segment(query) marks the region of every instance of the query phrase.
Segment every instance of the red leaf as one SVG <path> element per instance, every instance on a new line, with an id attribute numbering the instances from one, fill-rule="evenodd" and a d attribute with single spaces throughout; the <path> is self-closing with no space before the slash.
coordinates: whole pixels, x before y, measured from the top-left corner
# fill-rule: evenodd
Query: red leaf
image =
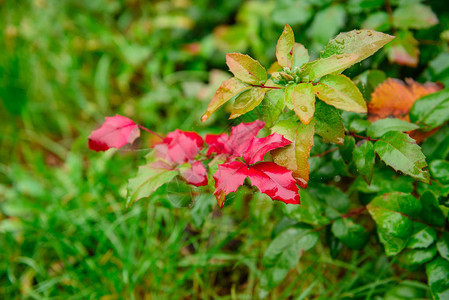
<path id="1" fill-rule="evenodd" d="M 267 152 L 277 148 L 286 146 L 292 143 L 281 135 L 275 133 L 263 138 L 253 138 L 247 150 L 243 154 L 244 161 L 248 164 L 253 164 L 257 162 L 261 161 Z"/>
<path id="2" fill-rule="evenodd" d="M 154 148 L 156 152 L 156 158 L 164 161 L 173 168 L 186 163 L 190 163 L 190 167 L 186 168 L 182 166 L 179 170 L 181 175 L 187 183 L 197 186 L 207 185 L 207 173 L 203 164 L 199 161 L 195 161 L 195 158 L 202 148 L 203 142 L 201 136 L 194 132 L 187 132 L 179 130 L 175 130 L 174 132 L 169 133 L 162 143 L 155 145 Z"/>
<path id="3" fill-rule="evenodd" d="M 89 141 L 89 148 L 95 151 L 103 151 L 107 150 L 111 148 L 119 148 L 129 143 L 133 143 L 135 139 L 139 137 L 140 133 L 138 125 L 128 118 L 118 115 L 112 117 L 106 117 L 106 120 L 101 127 L 91 133 L 92 134 L 88 137 Z"/>
<path id="4" fill-rule="evenodd" d="M 266 194 L 274 200 L 279 200 L 285 203 L 292 204 L 300 204 L 300 198 L 298 192 L 298 188 L 294 179 L 291 171 L 272 162 L 262 162 L 249 167 L 248 177 L 250 177 L 252 185 L 258 187 L 261 192 Z"/>
<path id="5" fill-rule="evenodd" d="M 224 201 L 227 194 L 237 191 L 238 187 L 242 185 L 245 180 L 248 176 L 251 180 L 252 185 L 258 187 L 261 192 L 266 194 L 274 200 L 279 200 L 285 203 L 294 204 L 299 204 L 300 200 L 298 192 L 298 188 L 292 176 L 292 172 L 285 168 L 270 162 L 264 162 L 250 166 L 248 166 L 238 160 L 233 162 L 219 165 L 217 171 L 214 176 L 215 182 L 215 190 L 214 194 L 220 207 L 223 207 Z"/>
<path id="6" fill-rule="evenodd" d="M 208 182 L 207 177 L 207 172 L 203 164 L 199 161 L 194 161 L 196 162 L 191 163 L 191 167 L 186 169 L 180 169 L 180 173 L 187 183 L 198 187 L 201 186 L 207 185 Z"/>
<path id="7" fill-rule="evenodd" d="M 225 199 L 226 195 L 237 190 L 243 183 L 245 179 L 248 175 L 248 167 L 240 161 L 235 161 L 228 163 L 219 165 L 217 171 L 213 177 L 215 180 L 215 190 L 214 194 L 217 199 L 218 204 L 222 209 Z"/>
<path id="8" fill-rule="evenodd" d="M 242 123 L 232 128 L 229 137 L 227 134 L 213 135 L 206 135 L 206 143 L 210 145 L 207 155 L 209 155 L 214 152 L 218 154 L 228 154 L 230 159 L 236 157 L 241 157 L 245 153 L 253 139 L 257 134 L 265 125 L 264 121 L 257 120 L 251 123 Z"/>
<path id="9" fill-rule="evenodd" d="M 176 129 L 174 132 L 169 133 L 162 143 L 167 144 L 167 154 L 170 159 L 177 164 L 181 164 L 195 159 L 195 157 L 203 147 L 203 141 L 201 137 L 197 133 L 193 132 L 187 132 Z"/>

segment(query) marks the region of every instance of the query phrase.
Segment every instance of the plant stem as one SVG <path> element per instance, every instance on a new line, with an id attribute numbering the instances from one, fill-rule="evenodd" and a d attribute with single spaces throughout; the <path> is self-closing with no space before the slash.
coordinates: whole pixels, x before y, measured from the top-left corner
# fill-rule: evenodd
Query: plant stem
<path id="1" fill-rule="evenodd" d="M 274 89 L 284 89 L 281 87 L 276 87 L 261 85 L 250 85 L 253 87 L 265 88 Z"/>
<path id="2" fill-rule="evenodd" d="M 162 140 L 166 139 L 165 138 L 157 133 L 141 125 L 138 125 L 139 128 L 148 132 L 151 134 L 152 134 L 156 136 Z"/>

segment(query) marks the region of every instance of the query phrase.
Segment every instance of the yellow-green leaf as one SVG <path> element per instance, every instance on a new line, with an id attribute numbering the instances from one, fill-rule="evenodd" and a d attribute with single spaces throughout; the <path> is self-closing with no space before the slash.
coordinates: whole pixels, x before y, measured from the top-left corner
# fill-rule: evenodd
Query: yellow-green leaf
<path id="1" fill-rule="evenodd" d="M 209 104 L 207 109 L 205 113 L 202 117 L 202 122 L 205 122 L 211 115 L 215 111 L 221 106 L 228 101 L 233 97 L 239 93 L 250 88 L 251 87 L 247 85 L 235 78 L 231 78 L 223 82 L 219 88 L 218 88 Z"/>
<path id="2" fill-rule="evenodd" d="M 286 24 L 282 33 L 277 43 L 276 52 L 277 61 L 281 67 L 291 68 L 293 64 L 293 50 L 295 45 L 294 34 L 291 27 L 287 24 Z"/>
<path id="3" fill-rule="evenodd" d="M 226 62 L 230 70 L 234 75 L 238 79 L 245 83 L 255 85 L 261 85 L 265 83 L 267 79 L 267 73 L 265 69 L 258 61 L 251 58 L 250 56 L 239 53 L 231 53 L 226 55 Z"/>
<path id="4" fill-rule="evenodd" d="M 304 83 L 296 85 L 293 89 L 291 95 L 292 99 L 293 108 L 300 121 L 304 124 L 309 124 L 313 117 L 315 110 L 315 95 L 313 91 L 313 85 L 310 83 Z"/>
<path id="5" fill-rule="evenodd" d="M 329 57 L 318 59 L 309 63 L 304 64 L 302 68 L 302 78 L 305 80 L 313 81 L 328 74 L 335 73 L 340 73 L 360 60 L 359 59 L 359 55 L 355 54 L 336 54 Z"/>
<path id="6" fill-rule="evenodd" d="M 309 178 L 309 171 L 310 169 L 308 160 L 310 156 L 310 151 L 313 144 L 313 137 L 315 133 L 315 125 L 313 121 L 309 125 L 300 124 L 298 125 L 295 121 L 289 120 L 284 120 L 277 123 L 272 129 L 272 131 L 282 135 L 293 143 L 283 148 L 274 150 L 271 152 L 274 162 L 277 164 L 285 167 L 291 171 L 293 176 L 302 188 L 306 188 Z"/>
<path id="7" fill-rule="evenodd" d="M 355 84 L 346 76 L 339 74 L 336 75 L 330 74 L 321 79 L 313 88 L 313 90 L 317 96 L 319 98 L 328 104 L 340 109 L 360 113 L 366 113 L 367 109 L 366 103 L 361 93 Z"/>
<path id="8" fill-rule="evenodd" d="M 337 35 L 334 39 L 330 40 L 321 54 L 321 58 L 326 58 L 336 54 L 355 54 L 359 56 L 354 63 L 359 62 L 372 55 L 386 44 L 395 38 L 393 36 L 372 30 L 361 29 L 363 30 L 355 30 Z"/>
<path id="9" fill-rule="evenodd" d="M 236 118 L 252 110 L 261 103 L 267 90 L 268 89 L 255 87 L 243 92 L 236 98 L 232 108 L 230 119 Z"/>
<path id="10" fill-rule="evenodd" d="M 292 68 L 299 67 L 308 62 L 309 62 L 309 56 L 308 51 L 303 45 L 299 43 L 295 43 L 294 45 L 293 52 L 293 64 Z"/>

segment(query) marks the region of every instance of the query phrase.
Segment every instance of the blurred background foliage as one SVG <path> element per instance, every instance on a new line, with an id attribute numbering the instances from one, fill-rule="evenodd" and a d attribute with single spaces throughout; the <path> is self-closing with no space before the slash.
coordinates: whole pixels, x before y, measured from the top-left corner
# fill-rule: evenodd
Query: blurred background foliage
<path id="1" fill-rule="evenodd" d="M 380 69 L 389 77 L 412 77 L 422 82 L 437 81 L 449 86 L 449 8 L 445 1 L 385 0 L 282 0 L 278 1 L 198 0 L 149 1 L 139 0 L 0 0 L 0 250 L 0 294 L 3 298 L 66 299 L 252 299 L 258 295 L 263 252 L 276 233 L 296 221 L 286 217 L 282 205 L 256 193 L 249 203 L 241 192 L 222 210 L 218 209 L 214 199 L 204 195 L 185 194 L 181 181 L 166 187 L 156 196 L 125 210 L 126 179 L 133 176 L 146 151 L 155 141 L 145 135 L 138 144 L 125 150 L 96 153 L 87 150 L 87 137 L 107 116 L 122 114 L 151 129 L 164 134 L 177 128 L 201 132 L 225 132 L 232 124 L 228 121 L 226 109 L 222 109 L 205 124 L 200 124 L 200 118 L 216 88 L 229 76 L 225 63 L 225 52 L 240 52 L 249 54 L 267 67 L 274 61 L 276 42 L 285 23 L 292 25 L 297 42 L 304 43 L 314 59 L 328 40 L 340 32 L 360 28 L 370 28 L 399 36 L 390 46 L 345 73 L 352 78 L 369 69 Z M 367 247 L 362 251 L 345 250 L 334 256 L 328 248 L 320 246 L 305 254 L 300 263 L 270 295 L 271 299 L 342 298 L 372 299 L 403 299 L 404 292 L 412 298 L 426 297 L 428 293 L 424 275 L 420 272 L 392 268 L 393 259 L 380 255 L 378 249 Z M 365 79 L 359 77 L 368 99 L 373 87 Z M 333 178 L 334 174 L 316 172 L 317 178 Z M 188 208 L 181 208 L 193 198 L 196 202 Z M 348 197 L 337 192 L 336 199 Z"/>

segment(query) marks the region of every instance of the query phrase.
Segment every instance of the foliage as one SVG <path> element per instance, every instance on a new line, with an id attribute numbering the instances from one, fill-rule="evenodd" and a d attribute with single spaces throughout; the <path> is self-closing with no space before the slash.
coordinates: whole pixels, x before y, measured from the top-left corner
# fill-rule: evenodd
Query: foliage
<path id="1" fill-rule="evenodd" d="M 449 13 L 445 4 L 437 1 L 318 1 L 314 0 L 250 1 L 160 1 L 148 3 L 137 1 L 32 1 L 25 4 L 6 0 L 2 4 L 0 75 L 0 114 L 2 118 L 0 183 L 0 294 L 6 298 L 145 298 L 240 298 L 302 299 L 307 298 L 406 299 L 447 297 L 449 158 L 447 106 Z M 88 134 L 105 116 L 114 114 L 98 130 Z M 92 149 L 105 152 L 86 152 L 87 138 Z M 226 62 L 234 77 L 216 69 L 226 69 Z"/>

